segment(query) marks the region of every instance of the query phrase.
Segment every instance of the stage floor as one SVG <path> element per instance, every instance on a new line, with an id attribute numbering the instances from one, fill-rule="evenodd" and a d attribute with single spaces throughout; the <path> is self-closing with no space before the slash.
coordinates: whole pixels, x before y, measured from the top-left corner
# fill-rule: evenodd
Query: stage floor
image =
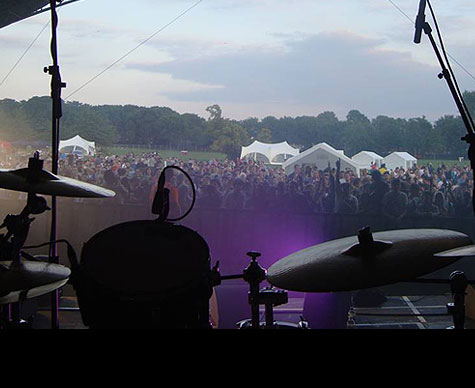
<path id="1" fill-rule="evenodd" d="M 447 329 L 453 325 L 452 316 L 448 314 L 446 304 L 452 302 L 452 295 L 425 295 L 421 296 L 387 296 L 387 300 L 378 307 L 353 307 L 354 323 L 348 328 L 359 330 L 389 329 L 394 330 L 409 329 L 418 330 L 423 329 L 434 330 Z M 88 329 L 83 324 L 75 296 L 60 297 L 60 304 L 59 319 L 60 329 L 69 330 Z M 304 299 L 300 297 L 294 298 L 290 297 L 287 304 L 276 307 L 274 311 L 274 317 L 276 321 L 298 323 L 303 312 Z M 51 329 L 50 321 L 51 315 L 49 308 L 38 304 L 33 325 L 34 329 Z M 475 322 L 467 316 L 466 321 L 466 329 L 475 329 Z M 264 321 L 264 311 L 262 308 L 262 321 Z M 250 317 L 242 317 L 245 319 Z"/>

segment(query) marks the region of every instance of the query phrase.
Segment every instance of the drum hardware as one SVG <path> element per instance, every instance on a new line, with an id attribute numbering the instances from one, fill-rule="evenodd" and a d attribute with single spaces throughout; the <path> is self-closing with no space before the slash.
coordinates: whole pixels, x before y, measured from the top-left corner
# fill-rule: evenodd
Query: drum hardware
<path id="1" fill-rule="evenodd" d="M 43 169 L 43 163 L 37 150 L 29 160 L 27 168 L 16 170 L 0 170 L 0 187 L 7 189 L 28 193 L 26 207 L 17 215 L 7 214 L 0 228 L 7 228 L 7 233 L 0 235 L 0 305 L 2 305 L 2 328 L 14 329 L 19 328 L 31 328 L 31 324 L 20 319 L 20 304 L 23 300 L 50 293 L 58 295 L 58 290 L 68 282 L 71 271 L 66 267 L 59 264 L 59 257 L 51 253 L 47 256 L 33 256 L 23 250 L 34 247 L 23 247 L 29 232 L 31 223 L 36 219 L 30 215 L 39 215 L 50 209 L 45 198 L 37 195 L 39 194 L 80 197 L 105 198 L 115 195 L 112 191 L 71 179 L 52 174 Z M 53 303 L 51 308 L 52 320 L 52 325 L 56 325 L 59 307 Z M 51 246 L 63 240 L 54 240 L 36 247 L 47 245 Z M 71 248 L 68 244 L 68 255 Z"/>
<path id="2" fill-rule="evenodd" d="M 450 281 L 452 293 L 454 299 L 454 303 L 447 304 L 448 311 L 453 315 L 454 324 L 453 329 L 464 329 L 465 321 L 465 295 L 466 289 L 468 285 L 468 281 L 465 275 L 462 271 L 454 271 L 450 276 Z"/>
<path id="3" fill-rule="evenodd" d="M 271 287 L 267 287 L 259 290 L 258 305 L 265 305 L 265 322 L 259 322 L 259 328 L 270 329 L 309 329 L 308 322 L 301 316 L 298 324 L 274 320 L 274 315 L 273 308 L 280 305 L 286 304 L 288 301 L 288 293 L 284 290 L 277 290 Z M 239 329 L 243 329 L 254 328 L 252 319 L 248 319 L 238 322 Z"/>
<path id="4" fill-rule="evenodd" d="M 299 324 L 295 324 L 283 322 L 275 322 L 273 308 L 288 302 L 288 294 L 286 290 L 278 290 L 272 287 L 266 287 L 260 290 L 260 284 L 266 280 L 267 271 L 257 262 L 257 258 L 262 255 L 258 252 L 251 251 L 246 254 L 251 257 L 251 261 L 242 274 L 223 276 L 219 275 L 219 261 L 213 268 L 210 275 L 210 284 L 214 287 L 220 285 L 222 280 L 242 279 L 249 284 L 248 301 L 251 307 L 251 318 L 236 323 L 240 329 L 258 329 L 263 328 L 267 329 L 280 328 L 308 328 L 306 321 L 301 317 Z M 265 306 L 265 322 L 260 322 L 260 313 L 259 308 L 260 304 Z"/>
<path id="5" fill-rule="evenodd" d="M 456 270 L 451 273 L 448 279 L 427 279 L 425 278 L 408 280 L 402 282 L 406 282 L 422 284 L 445 284 L 450 285 L 453 301 L 446 304 L 448 314 L 453 318 L 454 325 L 447 328 L 449 329 L 465 329 L 465 300 L 466 290 L 468 285 L 475 285 L 475 281 L 468 280 L 464 272 Z M 354 325 L 354 319 L 355 315 L 353 309 L 351 316 Z M 390 314 L 383 314 L 380 316 L 390 316 Z"/>
<path id="6" fill-rule="evenodd" d="M 247 255 L 251 258 L 251 262 L 248 267 L 244 270 L 243 275 L 243 279 L 249 283 L 250 290 L 249 293 L 248 301 L 251 306 L 251 312 L 252 328 L 256 329 L 260 327 L 259 312 L 260 298 L 259 287 L 260 283 L 266 279 L 266 270 L 259 265 L 256 259 L 262 255 L 257 252 L 248 252 Z"/>

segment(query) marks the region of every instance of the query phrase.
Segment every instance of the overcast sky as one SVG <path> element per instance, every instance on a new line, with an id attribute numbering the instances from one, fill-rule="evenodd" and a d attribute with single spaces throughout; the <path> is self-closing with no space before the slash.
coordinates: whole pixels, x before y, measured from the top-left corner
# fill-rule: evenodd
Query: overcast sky
<path id="1" fill-rule="evenodd" d="M 59 62 L 63 81 L 68 83 L 62 98 L 92 104 L 131 104 L 147 106 L 167 106 L 181 113 L 190 112 L 207 118 L 206 106 L 219 103 L 225 117 L 240 119 L 250 117 L 315 115 L 328 110 L 335 112 L 343 120 L 350 109 L 357 109 L 371 118 L 381 115 L 406 118 L 425 116 L 432 121 L 444 115 L 458 113 L 445 81 L 437 78 L 441 68 L 425 34 L 420 45 L 413 44 L 414 22 L 420 0 L 201 0 L 82 0 L 59 9 Z M 451 62 L 462 90 L 475 90 L 475 4 L 473 0 L 432 0 L 447 50 L 453 58 Z M 43 67 L 51 63 L 49 47 L 51 33 L 49 25 L 0 88 L 0 98 L 23 99 L 50 94 L 50 77 L 43 73 Z M 50 19 L 48 12 L 0 29 L 0 83 Z M 125 58 L 81 89 L 90 80 L 155 33 L 155 35 Z M 435 28 L 427 8 L 428 22 Z M 173 22 L 180 15 L 195 4 L 193 8 Z"/>

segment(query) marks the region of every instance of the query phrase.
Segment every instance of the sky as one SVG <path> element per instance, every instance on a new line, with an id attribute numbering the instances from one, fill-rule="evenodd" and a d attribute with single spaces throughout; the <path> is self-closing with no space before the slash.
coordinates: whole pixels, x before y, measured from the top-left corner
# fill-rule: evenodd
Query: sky
<path id="1" fill-rule="evenodd" d="M 169 107 L 181 113 L 195 113 L 207 119 L 206 107 L 217 103 L 222 108 L 223 116 L 239 120 L 254 117 L 315 116 L 325 111 L 332 111 L 342 120 L 350 110 L 356 109 L 371 118 L 381 115 L 406 118 L 424 116 L 433 122 L 445 114 L 459 114 L 446 82 L 438 78 L 441 68 L 427 36 L 423 35 L 421 44 L 414 44 L 414 22 L 420 0 L 81 0 L 58 9 L 58 53 L 62 79 L 67 85 L 61 96 L 67 101 L 77 101 L 94 105 L 112 104 Z M 43 72 L 44 67 L 51 64 L 49 11 L 0 29 L 0 97 L 21 100 L 50 94 L 50 76 Z M 431 0 L 460 90 L 475 90 L 475 3 L 471 0 Z M 427 8 L 426 14 L 436 39 L 435 26 Z"/>

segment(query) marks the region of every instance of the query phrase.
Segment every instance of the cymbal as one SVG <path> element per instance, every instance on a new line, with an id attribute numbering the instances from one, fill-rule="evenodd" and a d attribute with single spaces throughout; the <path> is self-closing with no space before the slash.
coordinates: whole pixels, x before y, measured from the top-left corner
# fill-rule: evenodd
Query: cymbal
<path id="1" fill-rule="evenodd" d="M 442 268 L 458 260 L 458 258 L 443 260 L 438 260 L 433 257 L 435 253 L 468 245 L 472 243 L 471 238 L 460 232 L 436 229 L 406 229 L 373 233 L 376 248 L 372 251 L 362 249 L 357 236 L 348 237 L 330 241 L 299 251 L 279 260 L 268 269 L 267 280 L 274 286 L 288 290 L 304 292 L 327 292 L 350 291 L 381 286 L 404 281 L 409 281 Z"/>
<path id="2" fill-rule="evenodd" d="M 13 291 L 3 296 L 0 296 L 0 305 L 14 303 L 19 302 L 25 299 L 31 299 L 43 295 L 47 294 L 56 290 L 62 287 L 67 283 L 68 279 L 64 279 L 57 282 L 36 287 L 27 290 L 23 290 Z"/>
<path id="3" fill-rule="evenodd" d="M 449 250 L 441 252 L 434 254 L 435 257 L 444 258 L 459 258 L 475 256 L 475 245 L 469 245 L 463 247 Z"/>
<path id="4" fill-rule="evenodd" d="M 36 293 L 33 289 L 67 281 L 71 273 L 70 269 L 62 265 L 39 261 L 21 260 L 19 264 L 9 261 L 0 261 L 0 297 L 8 296 L 8 294 L 18 292 L 26 292 L 30 291 Z"/>
<path id="5" fill-rule="evenodd" d="M 57 175 L 45 170 L 40 170 L 35 177 L 34 181 L 29 180 L 30 170 L 27 168 L 15 170 L 6 170 L 0 169 L 0 188 L 23 192 L 30 192 L 38 194 L 71 197 L 96 198 L 106 198 L 115 196 L 115 192 L 101 187 L 70 178 Z"/>

